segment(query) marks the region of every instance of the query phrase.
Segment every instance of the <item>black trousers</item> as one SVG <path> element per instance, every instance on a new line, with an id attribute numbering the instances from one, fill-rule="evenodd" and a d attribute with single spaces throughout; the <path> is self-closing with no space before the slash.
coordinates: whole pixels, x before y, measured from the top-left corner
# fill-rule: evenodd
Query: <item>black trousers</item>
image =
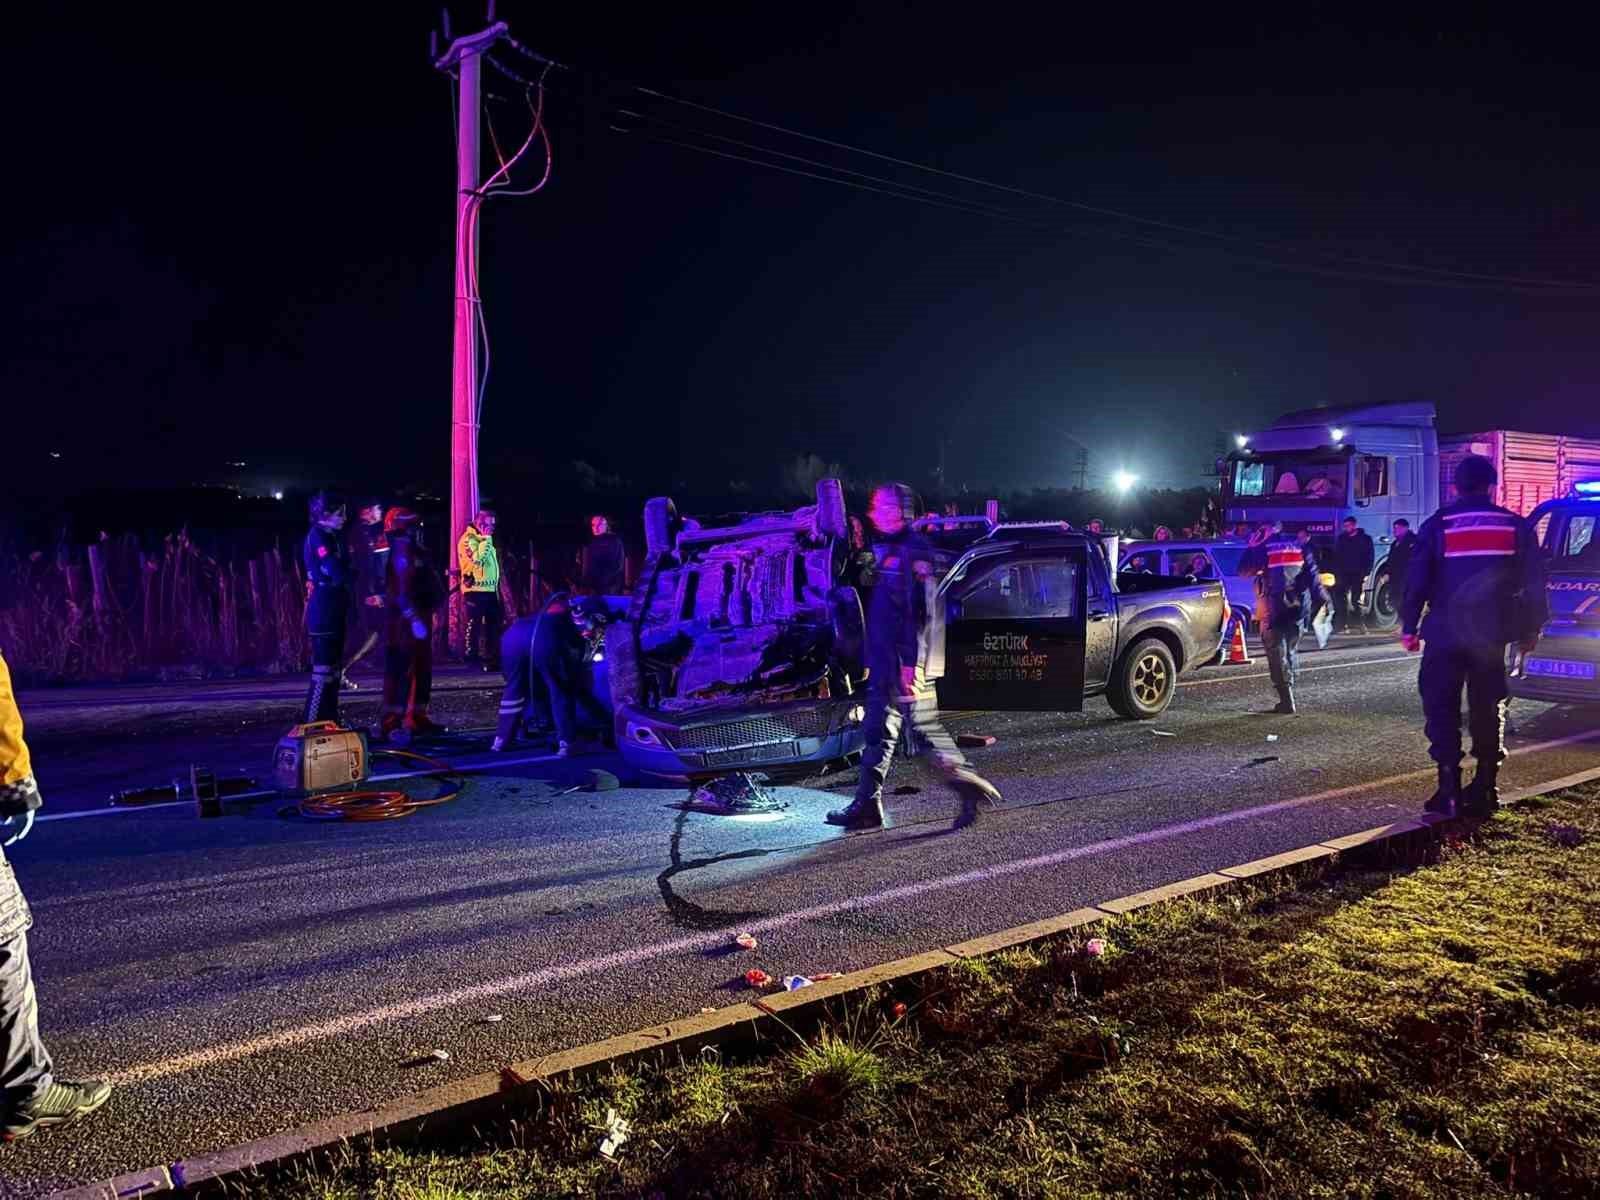
<path id="1" fill-rule="evenodd" d="M 1462 758 L 1461 715 L 1462 691 L 1466 691 L 1472 754 L 1479 764 L 1496 766 L 1505 759 L 1504 730 L 1508 693 L 1504 645 L 1459 646 L 1430 640 L 1425 645 L 1418 680 L 1431 756 L 1440 767 L 1457 768 Z"/>
<path id="2" fill-rule="evenodd" d="M 497 736 L 509 743 L 520 734 L 536 736 L 549 730 L 553 722 L 549 691 L 543 674 L 533 667 L 532 642 L 538 617 L 527 617 L 515 621 L 505 632 L 500 641 L 500 662 L 505 684 L 498 710 Z"/>
<path id="3" fill-rule="evenodd" d="M 465 641 L 466 659 L 470 662 L 482 660 L 489 667 L 498 668 L 500 657 L 500 638 L 501 610 L 498 592 L 468 591 L 463 593 L 466 619 Z"/>
<path id="4" fill-rule="evenodd" d="M 1363 621 L 1360 604 L 1364 576 L 1338 576 L 1332 592 L 1334 604 L 1334 621 L 1340 628 L 1347 628 L 1352 622 Z"/>
<path id="5" fill-rule="evenodd" d="M 338 720 L 338 705 L 348 617 L 348 594 L 341 589 L 319 588 L 314 591 L 307 610 L 307 629 L 311 652 L 312 670 L 304 712 L 304 721 Z"/>
<path id="6" fill-rule="evenodd" d="M 1298 668 L 1298 643 L 1302 632 L 1297 623 L 1284 628 L 1274 628 L 1270 624 L 1262 628 L 1263 645 L 1271 680 L 1281 700 L 1292 701 Z"/>
<path id="7" fill-rule="evenodd" d="M 936 766 L 948 778 L 967 768 L 967 761 L 941 721 L 936 692 L 931 683 L 918 688 L 916 696 L 908 702 L 890 696 L 885 689 L 868 686 L 863 733 L 865 739 L 856 798 L 858 804 L 880 800 L 904 727 L 908 722 L 912 731 L 932 752 Z"/>

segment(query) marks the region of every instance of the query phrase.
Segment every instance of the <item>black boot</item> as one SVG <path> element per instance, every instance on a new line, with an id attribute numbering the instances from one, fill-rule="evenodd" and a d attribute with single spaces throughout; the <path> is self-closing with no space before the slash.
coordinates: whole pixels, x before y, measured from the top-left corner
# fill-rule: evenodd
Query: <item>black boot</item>
<path id="1" fill-rule="evenodd" d="M 1297 710 L 1292 689 L 1281 686 L 1278 690 L 1279 696 L 1279 702 L 1272 711 L 1274 714 L 1285 715 L 1297 715 Z"/>
<path id="2" fill-rule="evenodd" d="M 880 794 L 865 799 L 859 796 L 845 808 L 828 812 L 825 818 L 827 823 L 843 827 L 850 830 L 863 830 L 881 828 L 886 820 Z"/>
<path id="3" fill-rule="evenodd" d="M 1445 816 L 1450 816 L 1461 799 L 1461 772 L 1459 767 L 1451 767 L 1439 766 L 1438 771 L 1438 786 L 1434 794 L 1424 805 L 1424 812 Z"/>
<path id="4" fill-rule="evenodd" d="M 332 673 L 320 673 L 314 669 L 308 692 L 304 715 L 305 723 L 329 720 L 338 721 L 339 680 Z"/>
<path id="5" fill-rule="evenodd" d="M 1477 816 L 1490 816 L 1502 807 L 1497 786 L 1498 764 L 1480 761 L 1469 785 L 1462 791 L 1459 806 L 1462 812 Z"/>
<path id="6" fill-rule="evenodd" d="M 971 771 L 962 770 L 955 775 L 951 782 L 957 793 L 961 804 L 951 828 L 959 830 L 975 824 L 981 806 L 997 807 L 1002 803 L 1002 796 L 991 783 Z"/>

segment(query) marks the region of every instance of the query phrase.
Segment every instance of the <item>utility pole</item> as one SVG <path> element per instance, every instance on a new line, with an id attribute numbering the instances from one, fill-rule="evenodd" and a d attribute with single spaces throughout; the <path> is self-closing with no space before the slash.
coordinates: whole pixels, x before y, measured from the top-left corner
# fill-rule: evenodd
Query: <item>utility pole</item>
<path id="1" fill-rule="evenodd" d="M 475 514 L 478 504 L 477 451 L 477 402 L 479 389 L 476 208 L 480 201 L 481 56 L 508 32 L 507 24 L 495 21 L 491 2 L 488 27 L 479 32 L 452 40 L 448 11 L 443 12 L 443 34 L 449 45 L 442 56 L 435 55 L 435 67 L 456 75 L 458 89 L 456 232 L 454 288 L 454 331 L 452 385 L 450 517 L 447 553 L 453 571 L 456 544 Z M 460 651 L 463 635 L 463 600 L 456 589 L 449 605 L 449 646 Z"/>
<path id="2" fill-rule="evenodd" d="M 1079 447 L 1075 460 L 1075 470 L 1077 479 L 1076 488 L 1082 492 L 1086 487 L 1089 457 L 1087 449 Z"/>

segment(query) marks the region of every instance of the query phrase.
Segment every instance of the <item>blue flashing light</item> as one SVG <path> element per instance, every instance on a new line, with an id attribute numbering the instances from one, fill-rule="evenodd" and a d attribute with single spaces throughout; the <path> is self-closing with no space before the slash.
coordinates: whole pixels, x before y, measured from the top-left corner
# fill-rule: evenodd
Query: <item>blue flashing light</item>
<path id="1" fill-rule="evenodd" d="M 1600 497 L 1600 479 L 1577 482 L 1572 486 L 1576 495 L 1584 497 Z"/>

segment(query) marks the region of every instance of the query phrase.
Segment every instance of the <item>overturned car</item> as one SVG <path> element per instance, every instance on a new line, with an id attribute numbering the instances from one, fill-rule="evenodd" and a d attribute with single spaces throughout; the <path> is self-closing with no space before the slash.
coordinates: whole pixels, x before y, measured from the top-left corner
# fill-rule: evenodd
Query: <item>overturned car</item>
<path id="1" fill-rule="evenodd" d="M 696 779 L 737 770 L 818 767 L 860 752 L 865 672 L 863 611 L 841 485 L 834 479 L 817 484 L 815 503 L 795 511 L 749 515 L 715 527 L 680 518 L 667 498 L 646 505 L 647 558 L 626 617 L 606 635 L 606 659 L 617 742 L 625 761 L 646 775 Z M 972 518 L 945 527 L 936 600 L 946 620 L 946 673 L 939 683 L 940 701 L 950 707 L 1075 712 L 1087 696 L 1105 694 L 1118 714 L 1137 719 L 1158 715 L 1171 702 L 1179 674 L 1217 657 L 1227 608 L 1220 584 L 1143 577 L 1137 594 L 1119 591 L 1102 541 L 1056 522 L 1014 527 Z"/>

